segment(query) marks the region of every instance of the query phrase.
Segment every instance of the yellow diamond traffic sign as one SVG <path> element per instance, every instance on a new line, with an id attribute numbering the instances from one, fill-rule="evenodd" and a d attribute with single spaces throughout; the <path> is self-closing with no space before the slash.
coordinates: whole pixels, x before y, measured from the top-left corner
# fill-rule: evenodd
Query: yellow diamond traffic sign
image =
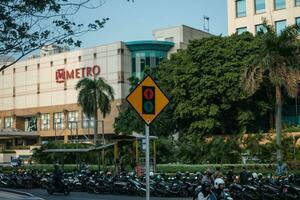
<path id="1" fill-rule="evenodd" d="M 149 125 L 155 120 L 165 107 L 169 104 L 169 100 L 167 97 L 154 81 L 152 77 L 148 75 L 148 76 L 141 81 L 132 92 L 128 95 L 126 99 L 128 102 L 135 110 L 142 119 Z"/>

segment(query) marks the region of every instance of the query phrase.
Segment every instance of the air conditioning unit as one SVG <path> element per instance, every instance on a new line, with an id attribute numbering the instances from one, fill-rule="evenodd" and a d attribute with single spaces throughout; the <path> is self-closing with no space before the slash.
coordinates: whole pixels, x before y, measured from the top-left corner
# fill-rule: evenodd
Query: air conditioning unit
<path id="1" fill-rule="evenodd" d="M 75 122 L 75 118 L 74 117 L 70 118 L 69 122 L 70 121 L 71 122 Z"/>
<path id="2" fill-rule="evenodd" d="M 49 120 L 48 119 L 44 119 L 43 122 L 43 124 L 48 124 Z"/>
<path id="3" fill-rule="evenodd" d="M 61 118 L 57 118 L 59 119 L 56 119 L 56 123 L 61 123 L 62 119 Z"/>

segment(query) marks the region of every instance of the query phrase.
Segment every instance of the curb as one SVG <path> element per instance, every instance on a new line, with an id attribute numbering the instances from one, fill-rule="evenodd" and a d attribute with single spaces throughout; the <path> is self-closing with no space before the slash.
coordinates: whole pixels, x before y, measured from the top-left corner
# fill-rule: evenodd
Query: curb
<path id="1" fill-rule="evenodd" d="M 8 192 L 17 194 L 26 196 L 30 197 L 34 197 L 32 194 L 28 193 L 15 190 L 3 188 L 0 188 L 0 191 Z"/>

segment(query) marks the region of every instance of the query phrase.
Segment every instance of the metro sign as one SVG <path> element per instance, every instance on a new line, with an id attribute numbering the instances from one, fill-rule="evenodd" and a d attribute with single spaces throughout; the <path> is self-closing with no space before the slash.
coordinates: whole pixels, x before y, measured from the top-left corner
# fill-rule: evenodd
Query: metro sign
<path id="1" fill-rule="evenodd" d="M 96 65 L 92 66 L 94 67 L 86 67 L 69 70 L 63 68 L 61 69 L 57 69 L 55 74 L 56 82 L 59 83 L 64 83 L 66 79 L 67 80 L 74 79 L 78 79 L 86 77 L 92 77 L 100 74 L 101 71 L 100 66 Z"/>
<path id="2" fill-rule="evenodd" d="M 149 125 L 155 120 L 165 107 L 169 104 L 169 100 L 167 97 L 154 81 L 151 76 L 148 75 L 145 79 L 140 82 L 138 86 L 128 95 L 126 99 L 128 102 L 134 109 L 143 120 Z"/>

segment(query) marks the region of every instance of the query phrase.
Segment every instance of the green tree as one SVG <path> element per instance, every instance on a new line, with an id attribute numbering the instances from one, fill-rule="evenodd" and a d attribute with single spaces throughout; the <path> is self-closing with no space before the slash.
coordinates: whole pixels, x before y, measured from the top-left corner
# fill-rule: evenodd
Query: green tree
<path id="1" fill-rule="evenodd" d="M 129 135 L 133 133 L 133 132 L 142 133 L 144 132 L 145 123 L 134 110 L 134 109 L 129 106 L 127 106 L 123 111 L 119 113 L 119 116 L 115 120 L 114 125 L 114 129 L 116 133 L 120 133 Z M 151 135 L 162 136 L 168 136 L 173 134 L 176 130 L 176 124 L 174 120 L 173 114 L 174 112 L 173 105 L 171 102 L 167 107 L 151 125 L 150 128 Z M 145 67 L 144 72 L 144 77 L 147 75 L 151 75 L 154 79 L 161 87 L 161 83 L 158 77 L 158 72 L 159 68 L 155 68 Z M 130 90 L 131 91 L 136 87 L 140 80 L 136 77 L 132 77 L 129 79 L 131 87 Z M 160 88 L 168 95 L 169 95 L 168 91 L 164 90 L 164 87 Z"/>
<path id="2" fill-rule="evenodd" d="M 108 19 L 109 18 L 99 19 L 95 19 L 94 22 L 83 24 L 73 19 L 78 19 L 77 13 L 83 9 L 97 9 L 103 5 L 106 2 L 102 0 L 1 0 L 0 7 L 0 60 L 7 63 L 0 66 L 0 71 L 1 71 L 14 64 L 25 56 L 38 49 L 46 45 L 57 44 L 65 44 L 65 45 L 78 47 L 81 45 L 81 41 L 74 38 L 91 31 L 96 31 L 103 28 Z"/>
<path id="3" fill-rule="evenodd" d="M 78 99 L 78 103 L 82 108 L 83 111 L 89 119 L 92 117 L 96 118 L 95 119 L 94 136 L 94 144 L 96 145 L 97 141 L 98 127 L 98 112 L 97 114 L 98 109 L 100 110 L 103 116 L 104 119 L 108 113 L 109 114 L 111 110 L 111 103 L 114 99 L 114 91 L 112 87 L 108 84 L 106 82 L 103 78 L 99 77 L 97 78 L 91 79 L 87 78 L 81 79 L 76 85 L 76 90 L 79 90 Z M 102 137 L 103 141 L 104 141 L 104 136 Z"/>
<path id="4" fill-rule="evenodd" d="M 174 116 L 178 132 L 182 134 L 192 134 L 198 137 L 213 134 L 235 134 L 247 131 L 256 131 L 261 117 L 265 116 L 269 108 L 269 105 L 265 93 L 258 93 L 252 97 L 245 93 L 243 89 L 240 85 L 240 78 L 242 74 L 244 66 L 251 62 L 249 55 L 257 53 L 259 49 L 257 41 L 250 33 L 240 35 L 235 35 L 228 37 L 212 37 L 191 41 L 187 49 L 171 55 L 170 60 L 164 61 L 159 69 L 159 79 L 161 87 L 169 94 L 173 102 Z"/>
<path id="5" fill-rule="evenodd" d="M 266 80 L 270 82 L 275 90 L 275 114 L 276 116 L 275 121 L 276 133 L 277 155 L 277 161 L 282 161 L 281 144 L 282 116 L 283 92 L 285 88 L 291 97 L 295 97 L 297 95 L 299 78 L 299 66 L 300 60 L 299 41 L 297 39 L 299 28 L 298 26 L 289 26 L 279 34 L 277 34 L 273 26 L 269 25 L 264 22 L 266 33 L 258 33 L 257 37 L 259 41 L 259 51 L 251 56 L 252 61 L 250 64 L 246 64 L 247 68 L 243 77 L 243 83 L 245 90 L 251 94 L 255 93 L 260 87 L 262 83 Z"/>

